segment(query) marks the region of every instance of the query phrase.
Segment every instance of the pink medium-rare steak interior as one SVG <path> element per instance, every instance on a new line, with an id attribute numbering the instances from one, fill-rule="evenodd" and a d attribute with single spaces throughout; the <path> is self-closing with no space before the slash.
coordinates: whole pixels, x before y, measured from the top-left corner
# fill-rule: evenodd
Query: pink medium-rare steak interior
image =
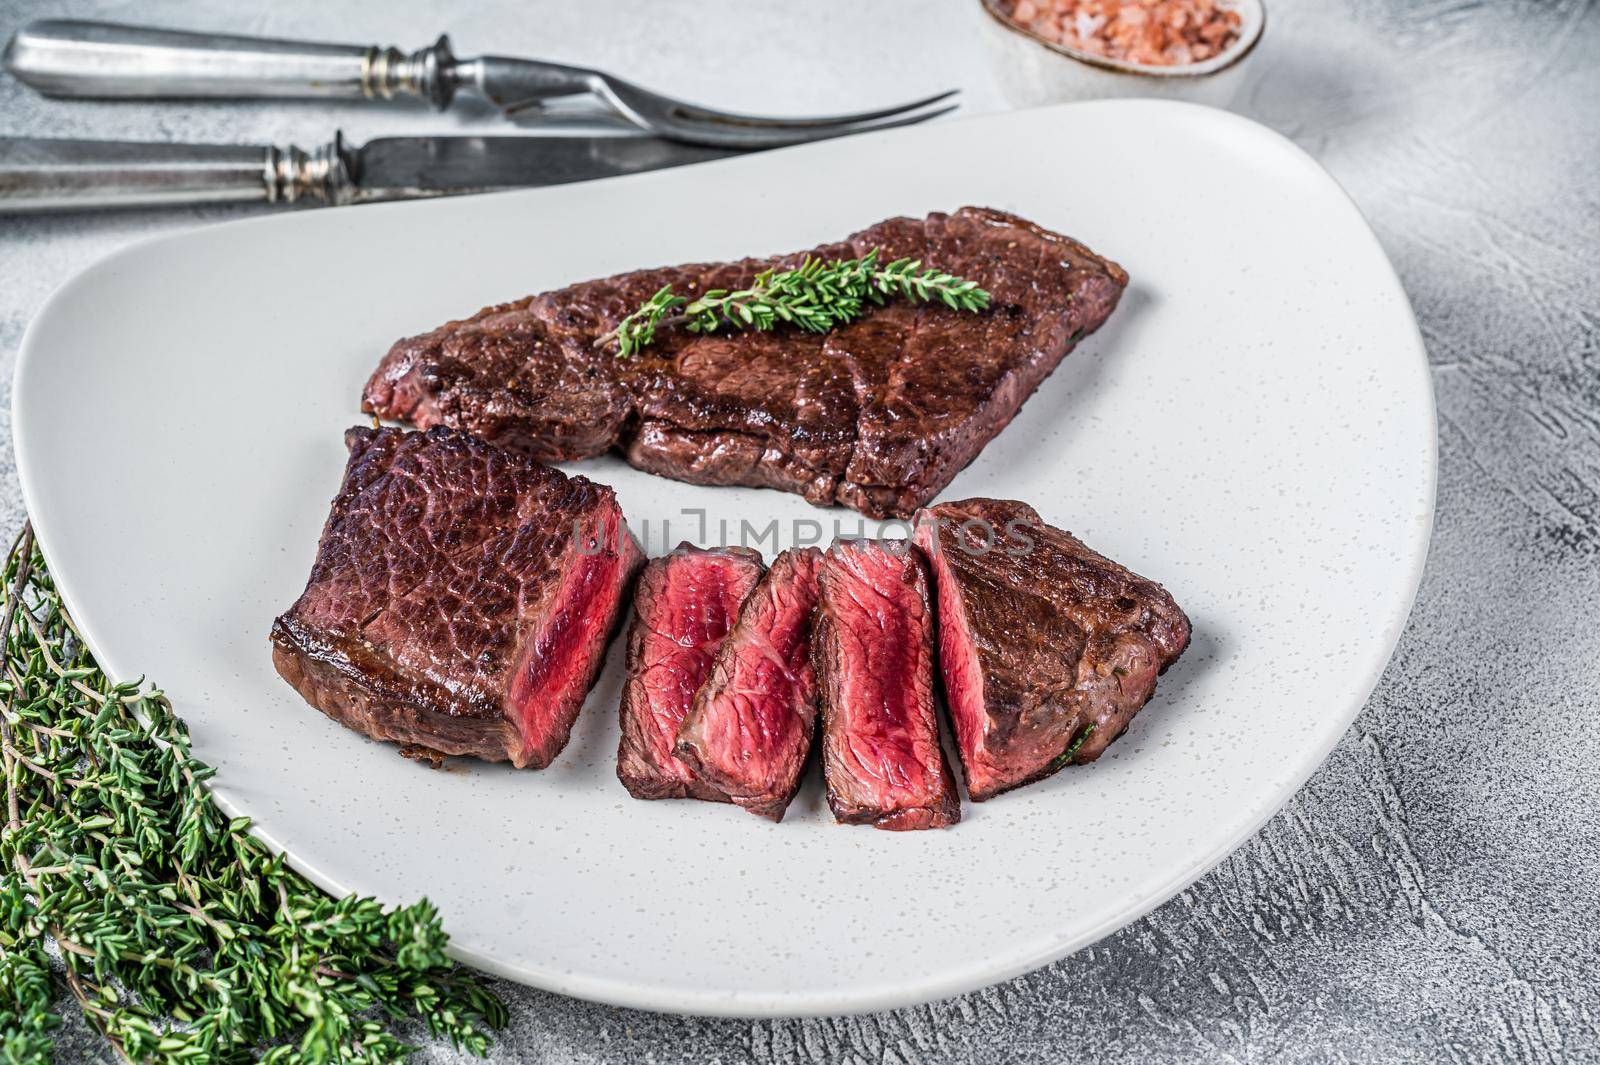
<path id="1" fill-rule="evenodd" d="M 916 515 L 916 540 L 930 559 L 938 599 L 940 663 L 945 696 L 970 796 L 975 802 L 1046 776 L 1067 765 L 1095 760 L 1154 693 L 1156 677 L 1181 655 L 1190 638 L 1189 620 L 1164 589 L 1096 553 L 1068 533 L 1045 524 L 1031 507 L 1016 501 L 974 499 L 937 505 Z"/>
<path id="2" fill-rule="evenodd" d="M 992 773 L 980 758 L 969 756 L 969 748 L 961 747 L 962 737 L 981 737 L 984 730 L 984 677 L 961 597 L 941 590 L 951 587 L 950 562 L 944 555 L 930 551 L 938 544 L 928 543 L 924 546 L 934 578 L 936 597 L 938 659 L 946 709 L 963 763 L 963 770 L 969 796 L 978 802 L 993 791 Z M 1028 621 L 1020 616 L 1016 621 L 1019 631 Z M 919 526 L 917 540 L 919 546 L 925 543 Z M 982 743 L 975 738 L 970 749 L 976 750 Z M 1071 649 L 1063 649 L 1065 655 L 1077 653 Z"/>
<path id="3" fill-rule="evenodd" d="M 592 528 L 582 530 L 588 541 L 571 559 L 557 589 L 545 603 L 527 586 L 518 612 L 536 622 L 525 631 L 507 703 L 519 723 L 525 763 L 539 769 L 549 764 L 566 745 L 572 727 L 588 691 L 601 668 L 609 638 L 621 617 L 626 589 L 643 556 L 626 529 L 619 509 L 597 517 Z M 614 545 L 612 550 L 598 550 L 600 543 Z"/>
<path id="4" fill-rule="evenodd" d="M 272 628 L 275 665 L 313 706 L 370 737 L 533 767 L 544 767 L 563 746 L 621 612 L 623 594 L 642 558 L 610 490 L 462 433 L 442 428 L 423 433 L 357 427 L 346 434 L 351 453 L 343 485 L 333 504 L 306 590 Z"/>
<path id="5" fill-rule="evenodd" d="M 586 457 L 614 449 L 645 471 L 702 484 L 770 487 L 794 492 L 819 505 L 843 504 L 877 517 L 906 515 L 931 498 L 993 438 L 1079 339 L 1098 328 L 1112 313 L 1128 280 L 1121 268 L 1072 240 L 1005 212 L 969 207 L 947 214 L 888 219 L 844 239 L 787 256 L 634 271 L 503 304 L 394 344 L 366 385 L 362 409 L 422 426 L 452 425 L 551 462 Z M 991 309 L 977 314 L 895 300 L 823 336 L 794 329 L 700 335 L 665 327 L 654 346 L 627 360 L 594 342 L 665 284 L 690 298 L 713 288 L 738 289 L 768 266 L 792 266 L 808 256 L 831 259 L 861 256 L 876 248 L 886 261 L 906 256 L 977 282 L 992 294 Z"/>
<path id="6" fill-rule="evenodd" d="M 824 725 L 822 757 L 829 802 L 838 820 L 896 830 L 944 827 L 959 821 L 959 798 L 941 747 L 934 700 L 933 613 L 924 566 L 916 550 L 906 541 L 838 541 L 826 555 L 819 574 L 819 599 L 814 648 Z"/>
<path id="7" fill-rule="evenodd" d="M 813 547 L 783 551 L 746 599 L 735 624 L 718 651 L 709 676 L 679 731 L 676 752 L 705 781 L 753 813 L 779 822 L 797 790 L 815 733 L 816 683 L 812 665 L 812 626 L 817 594 L 817 570 L 823 554 Z"/>
<path id="8" fill-rule="evenodd" d="M 621 736 L 616 767 L 619 778 L 630 793 L 641 800 L 685 797 L 728 802 L 726 794 L 707 783 L 673 753 L 679 728 L 711 670 L 713 661 L 748 594 L 766 571 L 758 552 L 740 546 L 704 550 L 685 543 L 667 555 L 650 561 L 640 576 L 634 595 L 634 618 L 628 631 L 627 676 L 620 708 Z"/>

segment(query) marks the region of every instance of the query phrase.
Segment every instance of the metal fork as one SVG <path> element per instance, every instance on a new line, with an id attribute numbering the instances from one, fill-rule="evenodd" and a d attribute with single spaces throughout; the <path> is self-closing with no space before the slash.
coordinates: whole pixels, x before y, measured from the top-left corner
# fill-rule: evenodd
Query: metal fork
<path id="1" fill-rule="evenodd" d="M 626 121 L 658 135 L 683 142 L 723 148 L 768 148 L 919 122 L 952 111 L 954 90 L 891 108 L 825 117 L 789 118 L 731 114 L 663 96 L 602 71 L 535 60 L 492 56 L 458 60 L 444 35 L 430 47 L 407 53 L 394 49 L 176 31 L 91 21 L 45 20 L 28 25 L 14 36 L 5 53 L 5 67 L 18 79 L 46 95 L 71 98 L 366 98 L 420 97 L 442 111 L 462 89 L 489 100 L 509 116 L 556 98 L 586 94 L 598 99 Z"/>

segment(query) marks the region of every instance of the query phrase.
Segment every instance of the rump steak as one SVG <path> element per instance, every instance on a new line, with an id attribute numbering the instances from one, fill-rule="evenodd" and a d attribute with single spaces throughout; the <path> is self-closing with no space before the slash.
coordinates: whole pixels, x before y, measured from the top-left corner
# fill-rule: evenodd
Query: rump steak
<path id="1" fill-rule="evenodd" d="M 578 459 L 617 448 L 639 469 L 699 484 L 758 486 L 796 492 L 817 505 L 844 504 L 874 517 L 907 516 L 938 493 L 1010 421 L 1020 406 L 1082 336 L 1097 329 L 1113 311 L 1128 280 L 1122 269 L 1073 240 L 1001 211 L 967 207 L 950 214 L 890 219 L 837 242 L 779 258 L 636 271 L 498 305 L 394 345 L 365 386 L 362 409 L 386 418 L 458 427 L 547 461 Z M 686 296 L 746 286 L 763 268 L 794 266 L 808 256 L 829 259 L 862 256 L 877 248 L 885 261 L 906 257 L 975 281 L 991 293 L 991 309 L 977 314 L 895 300 L 826 335 L 792 329 L 700 335 L 663 327 L 654 345 L 628 360 L 594 342 L 665 284 Z"/>
<path id="2" fill-rule="evenodd" d="M 345 435 L 350 454 L 342 488 L 333 502 L 305 593 L 271 626 L 276 669 L 316 708 L 370 737 L 541 769 L 559 753 L 602 661 L 606 644 L 621 614 L 625 591 L 642 558 L 610 488 L 553 469 L 450 428 L 418 433 L 355 427 Z"/>
<path id="3" fill-rule="evenodd" d="M 1067 764 L 1093 761 L 1112 742 L 1153 694 L 1156 678 L 1185 650 L 1191 634 L 1188 618 L 1164 589 L 1096 553 L 1068 533 L 1045 524 L 1031 506 L 1015 501 L 975 499 L 941 504 L 916 515 L 916 539 L 930 559 L 937 588 L 940 660 L 945 696 L 970 797 L 976 802 L 1052 774 Z"/>
<path id="4" fill-rule="evenodd" d="M 617 775 L 629 792 L 639 799 L 694 798 L 728 802 L 727 795 L 702 780 L 672 753 L 680 725 L 711 670 L 712 661 L 737 617 L 742 604 L 765 570 L 760 553 L 742 546 L 703 550 L 685 542 L 668 555 L 651 560 L 642 572 L 634 593 L 634 617 L 628 633 L 627 676 L 620 708 L 621 735 L 617 765 Z"/>
<path id="5" fill-rule="evenodd" d="M 822 759 L 829 804 L 839 821 L 896 830 L 944 827 L 960 821 L 959 797 L 941 746 L 934 702 L 933 614 L 925 568 L 915 548 L 907 541 L 848 540 L 836 542 L 821 565 L 814 651 L 823 715 Z"/>
<path id="6" fill-rule="evenodd" d="M 817 595 L 817 569 L 823 554 L 814 547 L 784 551 L 745 601 L 735 625 L 717 653 L 711 673 L 679 731 L 676 753 L 706 781 L 752 812 L 779 822 L 797 790 L 815 733 L 816 685 L 811 662 L 812 625 Z"/>

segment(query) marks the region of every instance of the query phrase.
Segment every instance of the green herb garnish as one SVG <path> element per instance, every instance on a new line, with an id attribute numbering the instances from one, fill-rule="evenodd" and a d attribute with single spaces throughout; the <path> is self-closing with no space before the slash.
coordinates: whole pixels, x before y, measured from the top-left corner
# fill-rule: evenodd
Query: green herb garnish
<path id="1" fill-rule="evenodd" d="M 247 834 L 248 818 L 226 818 L 203 785 L 215 772 L 191 755 L 187 731 L 162 693 L 139 682 L 113 684 L 98 668 L 72 624 L 25 526 L 4 567 L 4 674 L 0 678 L 0 737 L 6 781 L 6 821 L 0 851 L 0 1062 L 50 1062 L 60 1000 L 70 998 L 122 1059 L 143 1062 L 394 1062 L 413 1051 L 390 1028 L 412 1022 L 472 1053 L 485 1053 L 489 1030 L 505 1024 L 505 1008 L 477 976 L 455 967 L 444 954 L 447 937 L 430 902 L 389 910 L 371 898 L 331 899 Z M 47 939 L 61 956 L 53 968 Z"/>
<path id="2" fill-rule="evenodd" d="M 1096 726 L 1093 722 L 1082 730 L 1062 753 L 1054 758 L 1050 764 L 1051 771 L 1065 767 L 1094 731 Z"/>
<path id="3" fill-rule="evenodd" d="M 916 302 L 939 302 L 953 309 L 974 312 L 988 308 L 991 296 L 975 282 L 933 269 L 924 269 L 921 260 L 901 259 L 880 266 L 877 248 L 862 258 L 828 261 L 807 258 L 798 269 L 762 271 L 748 288 L 737 290 L 714 289 L 691 301 L 666 286 L 595 342 L 600 347 L 616 341 L 620 357 L 630 357 L 654 342 L 658 328 L 680 324 L 692 333 L 710 333 L 722 328 L 769 331 L 785 324 L 821 334 L 860 317 L 868 309 L 896 296 Z"/>

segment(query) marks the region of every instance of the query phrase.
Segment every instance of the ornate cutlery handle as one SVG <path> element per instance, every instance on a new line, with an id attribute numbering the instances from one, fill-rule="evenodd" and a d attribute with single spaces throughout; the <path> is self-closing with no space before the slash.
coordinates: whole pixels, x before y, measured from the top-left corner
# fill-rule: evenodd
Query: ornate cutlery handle
<path id="1" fill-rule="evenodd" d="M 310 154 L 294 147 L 201 145 L 14 138 L 0 138 L 0 213 L 218 202 L 291 202 L 342 203 L 350 192 L 349 156 L 340 137 Z"/>
<path id="2" fill-rule="evenodd" d="M 431 47 L 407 54 L 396 49 L 186 32 L 77 20 L 42 20 L 27 25 L 14 36 L 5 53 L 5 67 L 22 82 L 49 96 L 81 98 L 239 98 L 243 97 L 388 98 L 414 94 L 443 109 L 455 91 L 454 57 L 444 36 Z"/>

